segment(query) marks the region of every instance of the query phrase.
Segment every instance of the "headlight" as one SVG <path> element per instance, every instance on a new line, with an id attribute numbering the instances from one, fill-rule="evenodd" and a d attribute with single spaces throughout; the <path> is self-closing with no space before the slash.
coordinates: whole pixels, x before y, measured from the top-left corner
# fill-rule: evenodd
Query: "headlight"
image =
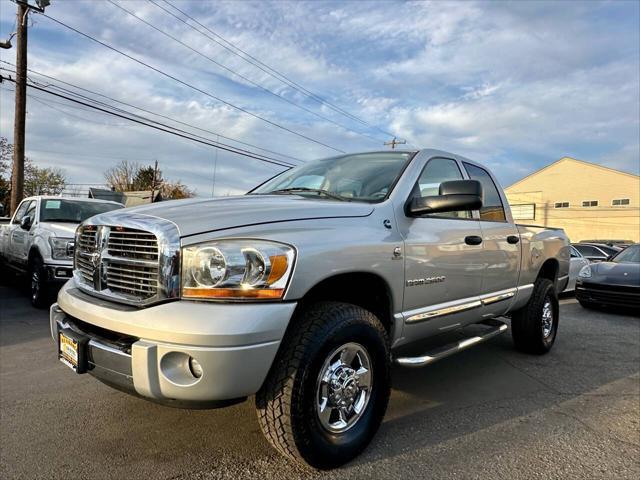
<path id="1" fill-rule="evenodd" d="M 182 298 L 239 299 L 280 299 L 284 294 L 285 288 L 292 271 L 296 251 L 290 246 L 270 241 L 252 240 L 220 240 L 182 248 Z"/>
<path id="2" fill-rule="evenodd" d="M 56 260 L 63 260 L 73 258 L 74 239 L 70 238 L 53 237 L 49 237 L 49 242 L 51 247 L 52 253 L 52 258 Z"/>
<path id="3" fill-rule="evenodd" d="M 591 268 L 589 265 L 585 265 L 580 271 L 578 275 L 579 278 L 591 278 L 592 276 Z"/>

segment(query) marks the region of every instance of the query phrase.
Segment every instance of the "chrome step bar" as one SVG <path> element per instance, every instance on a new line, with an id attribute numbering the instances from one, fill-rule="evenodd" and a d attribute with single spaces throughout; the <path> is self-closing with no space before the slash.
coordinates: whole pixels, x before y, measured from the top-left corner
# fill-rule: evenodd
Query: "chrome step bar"
<path id="1" fill-rule="evenodd" d="M 495 319 L 489 319 L 479 323 L 481 325 L 485 325 L 489 327 L 486 332 L 481 335 L 469 337 L 461 340 L 457 342 L 438 347 L 420 356 L 414 357 L 399 357 L 394 359 L 395 363 L 401 366 L 410 367 L 422 367 L 447 357 L 490 339 L 504 332 L 508 329 L 508 325 L 502 321 Z"/>

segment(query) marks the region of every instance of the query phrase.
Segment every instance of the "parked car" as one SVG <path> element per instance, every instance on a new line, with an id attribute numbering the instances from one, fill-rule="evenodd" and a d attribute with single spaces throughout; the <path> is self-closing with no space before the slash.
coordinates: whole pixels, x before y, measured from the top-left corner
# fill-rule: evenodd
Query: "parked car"
<path id="1" fill-rule="evenodd" d="M 605 261 L 614 255 L 623 250 L 623 248 L 610 246 L 602 244 L 575 243 L 571 245 L 582 254 L 585 258 L 591 262 L 598 262 Z"/>
<path id="2" fill-rule="evenodd" d="M 26 198 L 20 203 L 9 223 L 0 226 L 0 262 L 4 268 L 10 268 L 20 273 L 28 274 L 30 282 L 31 303 L 37 307 L 48 307 L 52 299 L 51 291 L 72 276 L 74 237 L 75 231 L 79 223 L 93 215 L 123 208 L 121 203 L 54 196 L 35 196 Z"/>
<path id="3" fill-rule="evenodd" d="M 576 281 L 579 273 L 582 269 L 584 267 L 590 263 L 588 259 L 586 259 L 573 245 L 570 247 L 570 251 L 571 259 L 570 257 L 569 280 L 564 292 L 570 292 L 575 290 Z"/>
<path id="4" fill-rule="evenodd" d="M 592 308 L 601 306 L 634 308 L 637 315 L 640 307 L 640 244 L 634 244 L 620 252 L 608 261 L 590 265 L 585 267 L 580 271 L 576 285 L 576 297 L 581 305 L 586 308 Z"/>
<path id="5" fill-rule="evenodd" d="M 89 373 L 114 387 L 163 404 L 188 408 L 225 406 L 255 394 L 259 424 L 268 441 L 286 457 L 320 468 L 336 467 L 352 459 L 366 447 L 381 423 L 389 400 L 391 362 L 407 367 L 422 367 L 507 331 L 504 315 L 510 315 L 514 342 L 518 349 L 535 354 L 548 353 L 555 341 L 559 318 L 557 293 L 565 289 L 569 275 L 569 242 L 563 230 L 515 224 L 503 191 L 487 168 L 457 155 L 434 150 L 352 154 L 305 163 L 274 178 L 244 196 L 167 202 L 106 213 L 83 222 L 76 233 L 74 278 L 63 286 L 51 311 L 51 330 L 60 360 L 77 373 Z M 416 342 L 458 330 L 461 335 L 434 349 L 418 349 Z"/>
<path id="6" fill-rule="evenodd" d="M 617 239 L 602 239 L 600 240 L 582 240 L 578 243 L 597 244 L 601 244 L 609 246 L 620 247 L 625 247 L 635 243 L 631 240 Z"/>

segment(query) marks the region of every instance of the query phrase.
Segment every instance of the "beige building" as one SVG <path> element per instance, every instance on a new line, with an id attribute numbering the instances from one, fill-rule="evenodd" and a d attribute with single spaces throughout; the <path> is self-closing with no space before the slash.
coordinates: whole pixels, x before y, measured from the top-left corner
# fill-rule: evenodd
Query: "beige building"
<path id="1" fill-rule="evenodd" d="M 505 189 L 515 220 L 519 223 L 534 223 L 539 225 L 563 227 L 573 242 L 584 240 L 630 240 L 636 242 L 640 242 L 640 177 L 620 171 L 568 157 L 563 158 L 533 173 Z"/>

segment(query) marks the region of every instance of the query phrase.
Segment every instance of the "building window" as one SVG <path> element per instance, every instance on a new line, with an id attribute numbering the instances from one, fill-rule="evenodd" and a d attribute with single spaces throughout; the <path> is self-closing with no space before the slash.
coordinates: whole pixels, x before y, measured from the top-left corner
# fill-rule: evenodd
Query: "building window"
<path id="1" fill-rule="evenodd" d="M 598 201 L 596 200 L 591 200 L 587 201 L 583 201 L 582 203 L 582 207 L 597 207 L 598 205 Z"/>
<path id="2" fill-rule="evenodd" d="M 511 206 L 512 216 L 514 220 L 535 220 L 535 204 L 515 204 Z"/>
<path id="3" fill-rule="evenodd" d="M 556 202 L 555 204 L 555 208 L 569 208 L 569 202 Z"/>
<path id="4" fill-rule="evenodd" d="M 615 206 L 623 206 L 630 205 L 630 199 L 626 198 L 624 199 L 616 199 L 612 200 L 612 205 Z"/>

